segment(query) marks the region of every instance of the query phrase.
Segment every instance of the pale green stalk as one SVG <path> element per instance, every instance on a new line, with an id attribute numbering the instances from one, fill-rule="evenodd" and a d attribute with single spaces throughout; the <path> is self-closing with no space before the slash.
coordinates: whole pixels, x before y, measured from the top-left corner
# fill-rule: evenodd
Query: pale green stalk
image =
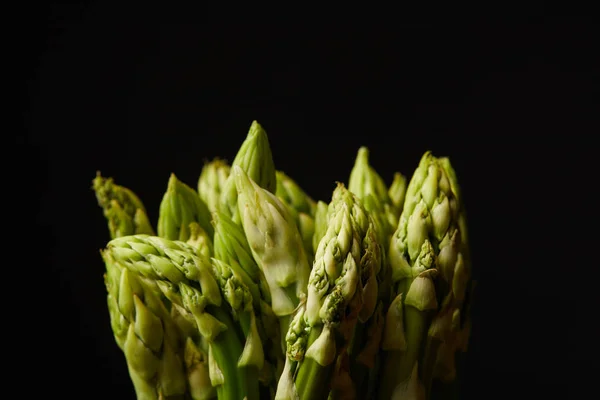
<path id="1" fill-rule="evenodd" d="M 304 250 L 302 239 L 294 220 L 285 204 L 270 192 L 262 188 L 256 183 L 238 166 L 234 166 L 232 172 L 237 185 L 239 211 L 244 231 L 254 258 L 265 277 L 271 296 L 271 308 L 280 321 L 281 327 L 281 332 L 287 332 L 289 320 L 298 307 L 306 298 L 306 289 L 310 268 Z"/>
<path id="2" fill-rule="evenodd" d="M 211 222 L 211 216 L 207 206 L 195 190 L 178 179 L 175 175 L 171 173 L 167 188 L 160 205 L 157 232 L 159 236 L 171 240 L 188 241 L 192 233 L 190 229 L 190 224 L 197 223 L 204 231 L 209 238 L 212 238 L 214 231 Z"/>
<path id="3" fill-rule="evenodd" d="M 217 211 L 220 206 L 221 193 L 230 174 L 230 165 L 224 160 L 216 158 L 211 161 L 204 164 L 198 182 L 198 193 L 201 199 L 206 203 L 208 208 L 211 213 Z"/>
<path id="4" fill-rule="evenodd" d="M 103 178 L 98 171 L 92 186 L 95 193 L 98 204 L 103 210 L 103 214 L 107 220 L 111 239 L 112 238 L 136 234 L 153 234 L 153 229 L 150 223 L 143 204 L 137 195 L 132 191 L 126 187 L 115 184 L 113 178 Z"/>
<path id="5" fill-rule="evenodd" d="M 272 193 L 276 192 L 276 172 L 268 139 L 266 132 L 257 121 L 253 121 L 246 138 L 237 153 L 231 167 L 238 167 L 242 169 L 248 177 L 254 181 L 257 185 Z M 241 219 L 238 207 L 238 191 L 236 187 L 236 180 L 231 172 L 222 190 L 220 201 L 220 211 L 227 215 L 236 223 L 241 223 Z"/>
<path id="6" fill-rule="evenodd" d="M 262 339 L 265 356 L 267 362 L 261 372 L 261 381 L 266 384 L 274 385 L 283 367 L 284 356 L 280 345 L 281 341 L 281 334 L 277 318 L 271 307 L 271 296 L 265 276 L 256 263 L 242 227 L 236 224 L 225 214 L 216 211 L 213 221 L 215 228 L 214 244 L 215 252 L 215 258 L 229 265 L 243 281 L 252 294 L 254 310 L 257 320 L 257 328 Z"/>
<path id="7" fill-rule="evenodd" d="M 232 267 L 220 260 L 214 259 L 212 261 L 213 271 L 221 290 L 222 295 L 229 307 L 230 313 L 241 329 L 241 338 L 244 343 L 244 348 L 237 364 L 238 368 L 245 368 L 249 378 L 255 380 L 259 381 L 259 372 L 264 372 L 265 359 L 261 337 L 259 333 L 257 319 L 253 303 L 253 299 L 258 293 L 253 294 L 245 283 L 249 281 L 244 276 L 240 274 L 240 270 Z M 269 384 L 272 377 L 267 377 L 270 379 L 265 383 Z"/>

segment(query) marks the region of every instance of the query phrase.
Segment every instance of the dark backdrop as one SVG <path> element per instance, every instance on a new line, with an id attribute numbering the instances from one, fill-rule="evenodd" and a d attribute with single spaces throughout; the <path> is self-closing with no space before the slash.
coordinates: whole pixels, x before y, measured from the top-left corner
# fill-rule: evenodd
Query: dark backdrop
<path id="1" fill-rule="evenodd" d="M 278 29 L 257 23 L 173 25 L 160 21 L 161 11 L 122 10 L 119 14 L 99 4 L 42 8 L 30 21 L 24 70 L 27 79 L 26 142 L 36 154 L 30 179 L 40 191 L 37 235 L 48 261 L 35 266 L 41 290 L 35 301 L 43 306 L 33 333 L 42 381 L 32 386 L 63 398 L 134 398 L 123 358 L 111 335 L 102 276 L 104 269 L 98 251 L 108 240 L 107 226 L 90 187 L 97 170 L 139 193 L 154 220 L 171 171 L 194 188 L 204 160 L 219 156 L 232 160 L 254 118 L 267 129 L 276 165 L 298 181 L 316 199 L 328 200 L 336 181 L 346 182 L 359 145 L 369 146 L 372 164 L 388 182 L 396 170 L 410 176 L 425 150 L 450 157 L 462 186 L 469 217 L 475 276 L 479 283 L 473 314 L 475 319 L 463 398 L 524 398 L 544 392 L 546 398 L 583 392 L 592 370 L 598 335 L 592 316 L 598 303 L 591 279 L 597 268 L 596 236 L 583 233 L 597 213 L 596 183 L 580 177 L 598 168 L 591 154 L 593 134 L 598 132 L 598 65 L 594 56 L 593 32 L 584 21 L 539 19 L 526 24 L 481 24 L 458 30 L 449 26 L 421 25 L 377 27 Z"/>

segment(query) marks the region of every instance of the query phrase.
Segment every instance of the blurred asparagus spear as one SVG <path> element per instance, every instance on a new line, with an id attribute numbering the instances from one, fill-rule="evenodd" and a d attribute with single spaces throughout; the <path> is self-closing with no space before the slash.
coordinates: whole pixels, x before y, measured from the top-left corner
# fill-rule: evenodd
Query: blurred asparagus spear
<path id="1" fill-rule="evenodd" d="M 99 206 L 103 209 L 103 213 L 107 220 L 111 238 L 135 234 L 153 234 L 154 232 L 147 215 L 144 205 L 135 193 L 126 187 L 115 184 L 113 178 L 105 178 L 101 176 L 100 172 L 98 172 L 92 184 Z"/>
<path id="2" fill-rule="evenodd" d="M 379 399 L 389 399 L 392 395 L 396 398 L 411 398 L 418 395 L 429 399 L 433 379 L 435 375 L 441 376 L 442 366 L 453 371 L 453 354 L 457 348 L 453 343 L 464 327 L 463 305 L 470 278 L 470 273 L 463 254 L 466 248 L 461 239 L 461 232 L 464 228 L 460 193 L 455 174 L 447 158 L 437 158 L 427 151 L 423 156 L 408 185 L 403 210 L 398 227 L 392 238 L 389 254 L 395 299 L 388 311 L 386 319 L 387 324 L 382 346 L 386 352 L 384 372 Z"/>
<path id="3" fill-rule="evenodd" d="M 397 227 L 404 203 L 407 185 L 407 181 L 405 176 L 399 172 L 395 172 L 393 177 L 393 181 L 389 187 L 388 192 L 389 198 L 393 206 L 392 208 L 393 212 L 392 220 L 390 218 L 390 223 L 393 228 Z"/>
<path id="4" fill-rule="evenodd" d="M 223 159 L 216 158 L 211 161 L 204 164 L 198 182 L 198 193 L 200 197 L 207 205 L 210 212 L 214 212 L 219 210 L 220 204 L 221 193 L 230 174 L 230 165 Z"/>
<path id="5" fill-rule="evenodd" d="M 260 377 L 261 383 L 274 389 L 277 380 L 283 367 L 283 352 L 280 345 L 281 341 L 280 327 L 276 316 L 271 307 L 271 296 L 265 276 L 254 260 L 253 255 L 242 227 L 236 224 L 223 213 L 215 212 L 213 221 L 215 225 L 215 236 L 214 240 L 215 258 L 229 265 L 252 293 L 254 312 L 257 318 L 256 324 L 265 352 L 265 364 Z"/>
<path id="6" fill-rule="evenodd" d="M 288 206 L 302 237 L 305 252 L 310 266 L 314 259 L 314 252 L 312 243 L 315 229 L 314 222 L 314 217 L 316 210 L 316 202 L 292 179 L 282 171 L 276 171 L 277 185 L 276 196 Z"/>

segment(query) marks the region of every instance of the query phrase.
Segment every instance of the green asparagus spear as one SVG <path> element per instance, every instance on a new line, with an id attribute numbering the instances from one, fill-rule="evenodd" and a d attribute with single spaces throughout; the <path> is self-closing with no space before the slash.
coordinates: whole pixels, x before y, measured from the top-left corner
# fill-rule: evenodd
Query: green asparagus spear
<path id="1" fill-rule="evenodd" d="M 280 198 L 285 204 L 289 205 L 298 212 L 304 213 L 313 218 L 316 210 L 316 202 L 300 187 L 296 181 L 295 181 L 282 171 L 276 171 L 276 177 L 277 183 L 275 195 Z"/>
<path id="2" fill-rule="evenodd" d="M 199 256 L 194 248 L 183 242 L 145 235 L 137 235 L 112 240 L 107 246 L 107 250 L 115 260 L 129 270 L 149 279 L 156 281 L 159 288 L 172 303 L 187 311 L 195 320 L 200 334 L 208 342 L 209 374 L 212 385 L 216 387 L 218 399 L 242 399 L 246 397 L 250 400 L 258 398 L 258 382 L 248 368 L 237 365 L 243 353 L 243 344 L 237 331 L 235 323 L 222 302 L 222 297 L 209 259 Z"/>
<path id="3" fill-rule="evenodd" d="M 171 174 L 166 191 L 161 202 L 160 207 L 157 232 L 159 236 L 167 239 L 174 240 L 186 241 L 191 237 L 190 224 L 195 221 L 205 232 L 210 239 L 214 233 L 211 223 L 211 216 L 207 206 L 204 202 L 198 195 L 196 191 L 178 179 L 175 174 Z"/>
<path id="4" fill-rule="evenodd" d="M 257 319 L 253 302 L 253 295 L 244 282 L 249 282 L 240 273 L 240 269 L 235 269 L 220 260 L 214 259 L 212 261 L 214 274 L 220 286 L 221 292 L 226 302 L 229 306 L 229 312 L 241 330 L 241 338 L 244 343 L 244 348 L 240 358 L 237 364 L 238 367 L 245 367 L 250 380 L 259 380 L 259 374 L 263 369 L 265 358 L 261 338 L 258 329 Z"/>
<path id="5" fill-rule="evenodd" d="M 315 227 L 314 222 L 314 216 L 317 206 L 315 201 L 292 179 L 282 171 L 276 171 L 277 186 L 275 195 L 288 206 L 303 239 L 304 247 L 309 264 L 311 266 L 314 259 L 313 239 Z"/>
<path id="6" fill-rule="evenodd" d="M 271 193 L 275 193 L 277 184 L 276 177 L 276 172 L 268 139 L 266 132 L 257 121 L 253 121 L 249 131 L 245 140 L 242 144 L 232 164 L 232 168 L 237 166 L 243 170 L 247 176 L 255 182 L 259 187 L 263 188 Z M 231 172 L 222 190 L 220 201 L 220 211 L 227 215 L 236 223 L 241 223 L 238 207 L 238 191 L 235 178 Z"/>
<path id="7" fill-rule="evenodd" d="M 93 181 L 92 187 L 95 192 L 98 203 L 103 210 L 104 216 L 107 218 L 110 235 L 113 239 L 117 237 L 136 234 L 153 234 L 153 229 L 148 218 L 143 204 L 136 194 L 128 188 L 115 184 L 112 178 L 103 178 L 98 171 L 96 177 Z"/>
<path id="8" fill-rule="evenodd" d="M 108 293 L 108 303 L 112 328 L 117 342 L 124 353 L 132 382 L 138 399 L 182 399 L 187 390 L 187 379 L 182 358 L 182 337 L 161 300 L 136 275 L 120 265 L 110 252 L 102 252 L 106 267 L 105 281 Z"/>
<path id="9" fill-rule="evenodd" d="M 328 204 L 320 200 L 318 200 L 316 207 L 314 221 L 314 231 L 312 241 L 313 248 L 313 252 L 316 253 L 319 243 L 324 236 L 327 230 L 328 222 Z"/>
<path id="10" fill-rule="evenodd" d="M 319 243 L 314 264 L 310 274 L 306 303 L 295 316 L 286 335 L 287 351 L 286 365 L 277 390 L 276 399 L 327 399 L 333 386 L 338 393 L 357 391 L 342 368 L 336 368 L 336 363 L 342 363 L 360 317 L 367 317 L 374 312 L 372 299 L 377 295 L 377 284 L 375 277 L 377 260 L 369 260 L 376 251 L 370 247 L 377 244 L 372 222 L 356 197 L 340 183 L 334 192 L 329 208 L 329 222 L 325 235 Z M 332 385 L 333 379 L 337 385 Z"/>
<path id="11" fill-rule="evenodd" d="M 214 212 L 219 209 L 221 193 L 230 174 L 230 165 L 223 159 L 216 158 L 211 161 L 204 164 L 198 182 L 198 193 L 200 197 L 207 205 L 210 212 Z"/>
<path id="12" fill-rule="evenodd" d="M 393 219 L 389 219 L 393 228 L 397 227 L 398 223 L 403 207 L 406 191 L 407 181 L 405 176 L 399 172 L 395 172 L 393 178 L 393 180 L 388 190 L 388 194 L 391 202 L 393 206 L 392 208 L 393 212 Z"/>
<path id="13" fill-rule="evenodd" d="M 249 244 L 242 227 L 236 224 L 225 214 L 216 211 L 214 215 L 215 235 L 214 240 L 215 258 L 229 265 L 243 281 L 252 294 L 254 310 L 257 320 L 257 328 L 263 343 L 265 354 L 266 363 L 261 373 L 261 381 L 266 385 L 274 386 L 283 367 L 284 357 L 281 347 L 281 334 L 277 318 L 271 307 L 271 296 L 265 276 L 254 260 Z"/>
<path id="14" fill-rule="evenodd" d="M 386 322 L 397 329 L 396 333 L 387 327 L 384 335 L 383 348 L 386 352 L 384 372 L 379 399 L 388 399 L 392 396 L 405 396 L 410 389 L 429 397 L 435 367 L 441 365 L 437 360 L 441 343 L 448 344 L 455 326 L 460 326 L 460 313 L 470 275 L 462 254 L 461 231 L 460 223 L 462 206 L 460 194 L 455 175 L 447 158 L 436 158 L 428 151 L 422 158 L 408 185 L 403 210 L 398 227 L 392 238 L 389 255 L 395 299 L 388 311 Z"/>
<path id="15" fill-rule="evenodd" d="M 282 333 L 287 331 L 292 315 L 298 307 L 306 299 L 306 289 L 310 268 L 304 250 L 302 239 L 297 227 L 285 204 L 270 192 L 262 188 L 257 184 L 238 166 L 234 166 L 232 172 L 235 179 L 238 192 L 238 202 L 242 225 L 254 258 L 265 277 L 271 296 L 271 306 L 273 311 L 279 319 Z"/>
<path id="16" fill-rule="evenodd" d="M 354 166 L 351 171 L 349 179 L 348 189 L 360 199 L 366 209 L 377 225 L 378 237 L 380 243 L 384 246 L 384 250 L 387 251 L 390 238 L 397 224 L 397 219 L 394 224 L 390 224 L 390 220 L 394 221 L 394 215 L 393 204 L 388 194 L 388 190 L 382 178 L 369 163 L 369 150 L 364 146 L 359 148 Z"/>

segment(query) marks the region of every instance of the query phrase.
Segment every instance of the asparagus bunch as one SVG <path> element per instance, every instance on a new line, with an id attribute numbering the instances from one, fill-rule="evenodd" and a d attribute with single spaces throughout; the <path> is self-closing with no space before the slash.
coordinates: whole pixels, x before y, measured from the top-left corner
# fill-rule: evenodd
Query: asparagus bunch
<path id="1" fill-rule="evenodd" d="M 457 355 L 466 350 L 470 324 L 469 313 L 472 288 L 465 213 L 456 177 L 448 159 L 426 152 L 408 184 L 405 176 L 396 171 L 389 186 L 369 162 L 369 149 L 360 147 L 347 186 L 338 182 L 328 202 L 313 199 L 288 174 L 275 168 L 267 135 L 262 126 L 254 120 L 231 165 L 219 157 L 203 165 L 195 190 L 171 173 L 160 207 L 155 231 L 141 201 L 133 191 L 97 174 L 92 186 L 108 223 L 110 240 L 101 253 L 106 269 L 105 280 L 111 325 L 117 345 L 121 348 L 138 399 L 422 399 L 429 400 L 454 398 L 459 371 Z"/>

